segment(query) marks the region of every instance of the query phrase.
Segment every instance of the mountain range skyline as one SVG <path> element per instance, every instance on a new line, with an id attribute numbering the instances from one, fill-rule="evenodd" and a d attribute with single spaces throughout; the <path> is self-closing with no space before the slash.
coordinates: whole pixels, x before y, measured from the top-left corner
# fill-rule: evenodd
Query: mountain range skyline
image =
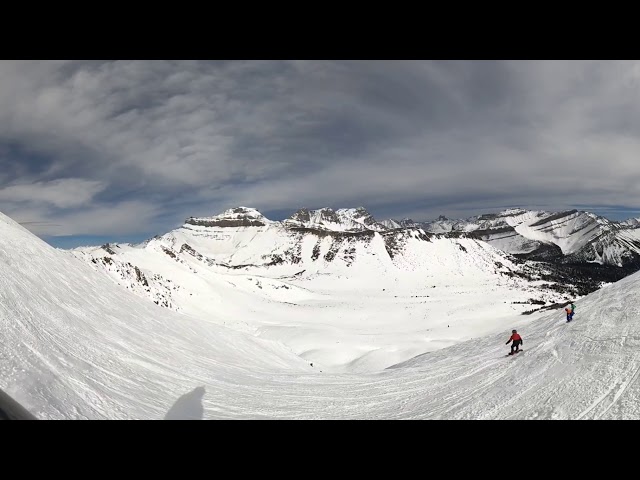
<path id="1" fill-rule="evenodd" d="M 519 208 L 530 211 L 540 211 L 557 212 L 573 210 L 578 210 L 595 214 L 616 222 L 622 222 L 626 220 L 640 219 L 640 210 L 625 208 L 588 209 L 570 208 L 551 210 L 540 208 L 529 208 L 517 205 L 485 210 L 481 209 L 467 217 L 456 217 L 441 213 L 431 218 L 420 218 L 420 216 L 387 218 L 380 219 L 365 206 L 349 208 L 365 208 L 377 221 L 400 220 L 409 219 L 419 223 L 436 221 L 440 217 L 444 217 L 450 220 L 466 220 L 475 216 L 490 214 L 498 214 L 503 211 Z M 197 217 L 194 215 L 190 215 L 163 231 L 155 231 L 134 235 L 101 235 L 97 236 L 91 235 L 55 236 L 37 235 L 54 247 L 68 249 L 84 246 L 99 245 L 106 243 L 139 243 L 155 236 L 163 234 L 180 226 L 190 217 Z M 283 221 L 290 217 L 303 207 L 269 212 L 263 212 L 257 207 L 248 206 L 248 208 L 255 208 L 267 218 L 274 221 Z M 333 207 L 325 205 L 317 208 L 307 208 L 311 210 L 319 210 L 325 208 L 336 210 L 346 207 Z M 216 213 L 201 215 L 202 217 L 215 216 L 229 209 L 241 206 L 237 205 L 220 211 Z M 26 228 L 33 232 L 30 222 L 20 223 Z"/>

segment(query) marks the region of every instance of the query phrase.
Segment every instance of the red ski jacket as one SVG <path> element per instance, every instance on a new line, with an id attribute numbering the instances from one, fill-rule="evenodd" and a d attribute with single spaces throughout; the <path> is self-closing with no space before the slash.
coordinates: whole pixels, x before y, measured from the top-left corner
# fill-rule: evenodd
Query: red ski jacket
<path id="1" fill-rule="evenodd" d="M 519 334 L 517 333 L 513 334 L 512 335 L 508 341 L 514 341 L 521 340 L 521 338 Z"/>

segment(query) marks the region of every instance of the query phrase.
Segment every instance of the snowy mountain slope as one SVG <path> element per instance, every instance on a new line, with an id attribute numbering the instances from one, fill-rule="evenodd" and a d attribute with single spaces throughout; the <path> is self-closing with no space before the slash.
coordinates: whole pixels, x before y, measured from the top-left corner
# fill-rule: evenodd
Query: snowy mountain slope
<path id="1" fill-rule="evenodd" d="M 260 373 L 266 375 L 273 370 L 304 371 L 312 367 L 281 344 L 254 337 L 158 307 L 119 287 L 68 252 L 54 249 L 5 216 L 0 214 L 0 368 L 0 387 L 39 418 L 162 418 L 176 398 L 200 384 L 233 381 Z"/>
<path id="2" fill-rule="evenodd" d="M 515 227 L 516 231 L 527 238 L 547 243 L 552 243 L 560 247 L 564 255 L 574 253 L 588 243 L 604 233 L 613 230 L 613 223 L 602 217 L 590 213 L 573 210 L 550 215 L 533 223 L 522 223 Z"/>
<path id="3" fill-rule="evenodd" d="M 562 215 L 512 209 L 499 214 L 474 217 L 476 223 L 460 226 L 461 230 L 437 235 L 425 233 L 421 228 L 409 227 L 377 232 L 353 220 L 370 218 L 360 209 L 298 211 L 292 221 L 272 222 L 252 208 L 240 207 L 216 216 L 188 220 L 182 227 L 138 245 L 108 245 L 74 250 L 74 254 L 124 287 L 167 308 L 276 341 L 282 341 L 296 353 L 332 371 L 375 371 L 415 354 L 454 344 L 469 337 L 469 325 L 482 322 L 488 329 L 501 327 L 505 318 L 515 312 L 522 313 L 587 293 L 631 272 L 601 272 L 585 262 L 611 262 L 613 251 L 621 262 L 629 261 L 627 250 L 633 246 L 633 229 L 615 252 L 609 242 L 590 257 L 575 258 L 590 270 L 515 259 L 500 249 L 543 256 L 545 247 L 552 261 L 562 255 L 559 247 L 547 240 L 567 226 Z M 546 241 L 529 240 L 515 231 L 522 226 L 540 230 Z M 380 325 L 373 334 L 366 330 L 372 324 Z M 415 334 L 430 331 L 428 337 Z"/>
<path id="4" fill-rule="evenodd" d="M 472 236 L 480 239 L 490 244 L 496 248 L 514 255 L 519 254 L 525 254 L 533 252 L 541 248 L 545 243 L 537 240 L 532 240 L 518 233 L 514 227 L 509 227 L 496 228 L 485 230 L 477 230 L 473 231 Z"/>
<path id="5" fill-rule="evenodd" d="M 282 418 L 583 419 L 640 419 L 639 393 L 640 349 L 640 274 L 633 275 L 579 300 L 573 323 L 566 324 L 562 310 L 522 317 L 515 312 L 502 318 L 500 326 L 470 321 L 464 326 L 470 340 L 423 354 L 415 344 L 416 355 L 384 370 L 370 373 L 322 373 L 275 342 L 270 342 L 164 309 L 125 291 L 68 252 L 53 249 L 4 216 L 0 215 L 0 344 L 3 360 L 0 364 L 0 387 L 40 418 Z M 401 309 L 394 297 L 402 292 L 402 277 L 389 276 L 389 295 L 379 291 L 379 285 L 362 285 L 355 293 L 343 291 L 348 278 L 316 275 L 309 280 L 342 293 L 341 301 L 356 296 L 356 308 L 377 296 L 380 300 L 375 309 L 384 311 L 377 317 L 353 316 L 349 320 L 363 330 L 360 337 L 363 354 L 356 359 L 355 371 L 379 352 L 361 340 L 398 318 Z M 434 312 L 440 325 L 418 333 L 444 340 L 449 313 L 463 311 L 457 292 L 450 290 L 446 307 Z M 291 325 L 271 325 L 292 332 L 313 313 L 315 326 L 337 313 L 323 314 L 326 298 L 317 296 L 305 314 L 288 304 L 300 317 L 290 316 Z M 505 357 L 510 328 L 517 328 L 524 338 L 524 352 L 515 357 Z M 445 264 L 430 267 L 446 275 L 435 290 L 460 277 Z M 465 252 L 450 242 L 434 242 L 428 247 L 442 249 L 463 259 Z M 464 248 L 494 249 L 471 239 L 460 239 Z M 428 298 L 415 298 L 404 291 L 411 311 Z M 328 340 L 310 328 L 306 331 L 314 343 Z M 418 235 L 402 239 L 410 251 L 420 239 Z M 191 255 L 189 266 L 200 260 Z M 239 279 L 243 269 L 232 270 Z"/>
<path id="6" fill-rule="evenodd" d="M 567 324 L 561 311 L 515 321 L 503 332 L 479 336 L 455 346 L 424 354 L 380 372 L 366 374 L 302 376 L 276 385 L 261 385 L 269 394 L 258 397 L 259 405 L 253 398 L 239 397 L 238 409 L 259 411 L 263 418 L 366 419 L 640 419 L 640 405 L 637 401 L 640 391 L 640 308 L 639 273 L 581 299 L 573 323 Z M 517 328 L 524 338 L 524 351 L 514 357 L 505 356 L 509 349 L 505 344 L 512 327 Z M 216 412 L 216 418 L 225 418 L 224 412 Z M 232 392 L 242 390 L 229 386 Z M 235 419 L 242 416 L 234 412 Z"/>
<path id="7" fill-rule="evenodd" d="M 401 223 L 395 220 L 391 219 L 387 219 L 380 222 L 379 223 L 387 229 L 393 229 L 402 228 L 402 227 Z"/>
<path id="8" fill-rule="evenodd" d="M 610 419 L 640 418 L 640 405 L 637 401 L 640 390 L 639 374 L 640 370 L 640 290 L 640 274 L 636 273 L 585 297 L 579 303 L 574 321 L 568 325 L 558 313 L 545 315 L 518 328 L 524 339 L 524 352 L 515 358 L 504 358 L 505 346 L 499 342 L 510 334 L 481 337 L 463 354 L 456 354 L 456 348 L 451 348 L 419 357 L 394 367 L 400 369 L 411 368 L 423 374 L 423 382 L 429 385 L 421 391 L 426 401 L 411 405 L 412 416 L 431 418 Z M 438 375 L 446 369 L 447 375 Z"/>
<path id="9" fill-rule="evenodd" d="M 553 215 L 534 223 L 520 225 L 515 229 L 524 236 L 537 239 L 545 243 L 557 245 L 564 255 L 563 262 L 581 262 L 596 263 L 621 267 L 629 265 L 640 265 L 640 228 L 620 224 L 588 212 L 578 212 L 574 210 Z"/>
<path id="10" fill-rule="evenodd" d="M 343 219 L 342 221 L 346 223 L 345 220 L 362 225 L 367 229 L 375 231 L 385 231 L 386 229 L 384 225 L 379 224 L 367 210 L 363 207 L 359 207 L 354 209 L 339 209 L 335 212 L 339 218 Z"/>
<path id="11" fill-rule="evenodd" d="M 541 242 L 524 237 L 515 230 L 515 226 L 530 221 L 534 221 L 545 215 L 544 212 L 530 211 L 519 209 L 509 209 L 496 214 L 487 214 L 476 216 L 463 220 L 451 220 L 441 215 L 437 220 L 425 222 L 415 222 L 411 221 L 411 225 L 399 225 L 405 227 L 409 226 L 420 228 L 429 233 L 438 234 L 445 234 L 468 233 L 474 238 L 480 239 L 491 244 L 495 247 L 511 254 L 519 254 L 532 252 L 541 246 Z M 382 223 L 386 225 L 399 224 L 394 220 L 388 220 Z"/>
<path id="12" fill-rule="evenodd" d="M 506 227 L 514 227 L 523 223 L 534 221 L 545 215 L 544 212 L 534 211 L 529 211 L 521 209 L 508 209 L 496 214 L 487 214 L 471 217 L 465 220 L 450 220 L 442 217 L 432 222 L 426 222 L 421 225 L 426 231 L 437 233 L 447 231 L 457 231 L 470 232 L 480 230 L 502 229 Z"/>
<path id="13" fill-rule="evenodd" d="M 640 217 L 638 218 L 632 218 L 619 223 L 622 224 L 620 225 L 629 227 L 636 228 L 640 227 Z"/>
<path id="14" fill-rule="evenodd" d="M 127 288 L 162 305 L 180 312 L 212 321 L 284 343 L 299 355 L 332 371 L 377 370 L 418 353 L 449 345 L 469 337 L 468 325 L 482 322 L 485 329 L 502 328 L 504 318 L 531 308 L 532 301 L 551 304 L 564 298 L 564 287 L 559 290 L 553 281 L 542 279 L 534 267 L 474 239 L 427 235 L 418 228 L 389 232 L 336 232 L 274 224 L 259 226 L 205 226 L 186 224 L 180 228 L 137 246 L 119 245 L 76 249 L 73 253 Z"/>
<path id="15" fill-rule="evenodd" d="M 429 233 L 448 233 L 465 232 L 474 237 L 482 240 L 507 253 L 545 260 L 550 260 L 554 257 L 556 262 L 596 262 L 608 265 L 621 266 L 638 263 L 637 259 L 640 254 L 640 250 L 634 242 L 640 227 L 633 219 L 619 223 L 591 213 L 574 210 L 554 213 L 541 211 L 529 211 L 521 209 L 508 209 L 496 214 L 488 214 L 471 217 L 465 220 L 450 220 L 443 217 L 431 222 L 423 222 L 418 225 Z"/>
<path id="16" fill-rule="evenodd" d="M 599 236 L 577 251 L 567 257 L 571 261 L 579 261 L 592 262 L 603 264 L 615 265 L 622 267 L 625 263 L 638 262 L 640 259 L 640 228 L 633 229 L 617 229 Z"/>

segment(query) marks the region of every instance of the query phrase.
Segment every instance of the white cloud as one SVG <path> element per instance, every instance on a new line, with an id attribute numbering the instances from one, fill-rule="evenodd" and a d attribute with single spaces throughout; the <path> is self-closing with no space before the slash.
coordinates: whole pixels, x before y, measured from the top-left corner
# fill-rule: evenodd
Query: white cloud
<path id="1" fill-rule="evenodd" d="M 0 201 L 12 202 L 17 203 L 23 202 L 36 204 L 41 203 L 48 204 L 62 209 L 82 206 L 91 201 L 94 196 L 106 187 L 104 182 L 74 178 L 64 178 L 45 182 L 41 181 L 32 183 L 12 184 L 0 188 Z"/>
<path id="2" fill-rule="evenodd" d="M 241 61 L 221 62 L 120 61 L 116 62 L 4 62 L 0 63 L 0 208 L 17 212 L 38 208 L 57 223 L 69 222 L 65 231 L 91 234 L 105 229 L 92 215 L 78 222 L 78 208 L 106 213 L 116 234 L 135 228 L 134 214 L 159 215 L 184 203 L 216 213 L 227 205 L 248 204 L 264 210 L 327 205 L 379 208 L 399 216 L 433 210 L 474 208 L 479 205 L 553 202 L 558 205 L 589 204 L 640 206 L 640 169 L 636 168 L 640 134 L 640 70 L 638 62 L 528 61 L 504 62 Z M 137 201 L 137 210 L 110 215 L 106 212 L 125 201 Z M 151 220 L 138 226 L 149 228 Z"/>
<path id="3" fill-rule="evenodd" d="M 37 235 L 63 236 L 83 234 L 96 235 L 126 235 L 149 231 L 159 227 L 155 220 L 161 211 L 158 207 L 143 201 L 132 200 L 120 202 L 107 206 L 90 205 L 83 209 L 54 214 L 46 208 L 30 207 L 26 208 L 18 207 L 9 208 L 7 214 Z"/>

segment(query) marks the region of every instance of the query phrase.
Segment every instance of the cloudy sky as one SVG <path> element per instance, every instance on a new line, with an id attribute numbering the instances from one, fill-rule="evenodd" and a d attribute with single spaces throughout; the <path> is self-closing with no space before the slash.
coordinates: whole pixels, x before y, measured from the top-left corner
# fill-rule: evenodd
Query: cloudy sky
<path id="1" fill-rule="evenodd" d="M 55 245 L 66 247 L 106 241 L 138 241 L 180 226 L 186 217 L 213 215 L 233 206 L 253 206 L 273 220 L 285 218 L 301 207 L 366 207 L 377 219 L 410 217 L 422 221 L 442 214 L 455 218 L 517 206 L 555 210 L 575 207 L 618 218 L 640 217 L 640 63 L 628 61 L 99 61 L 0 61 L 0 210 Z"/>

